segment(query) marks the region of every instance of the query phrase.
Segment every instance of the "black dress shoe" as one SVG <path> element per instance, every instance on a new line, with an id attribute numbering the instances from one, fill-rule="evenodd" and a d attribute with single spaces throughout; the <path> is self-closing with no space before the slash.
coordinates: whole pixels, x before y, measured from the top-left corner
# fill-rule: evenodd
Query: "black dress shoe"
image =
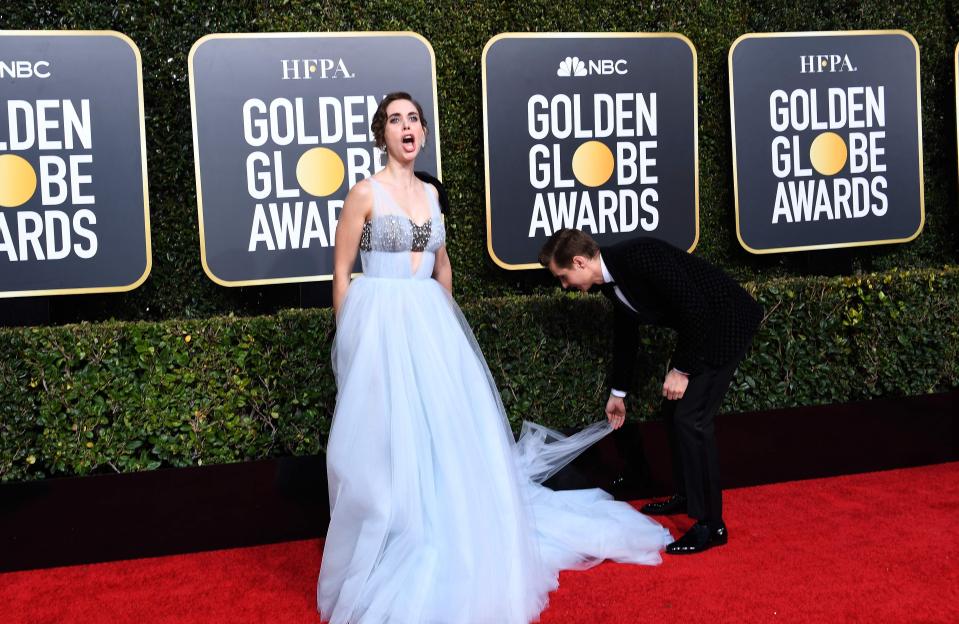
<path id="1" fill-rule="evenodd" d="M 680 513 L 685 513 L 687 510 L 687 500 L 685 496 L 679 495 L 674 495 L 663 501 L 655 502 L 646 504 L 640 509 L 641 513 L 648 515 L 668 515 Z"/>
<path id="2" fill-rule="evenodd" d="M 724 523 L 712 526 L 697 521 L 682 537 L 666 547 L 666 554 L 693 554 L 705 551 L 714 546 L 725 545 L 728 541 L 728 532 Z"/>

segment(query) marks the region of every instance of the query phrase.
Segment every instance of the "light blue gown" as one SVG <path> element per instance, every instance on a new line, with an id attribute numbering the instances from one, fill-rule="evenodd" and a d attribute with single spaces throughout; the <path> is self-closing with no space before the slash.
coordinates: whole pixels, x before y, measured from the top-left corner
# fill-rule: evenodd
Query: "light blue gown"
<path id="1" fill-rule="evenodd" d="M 606 559 L 641 564 L 660 564 L 660 551 L 673 540 L 666 529 L 601 490 L 553 491 L 539 484 L 610 430 L 605 420 L 569 437 L 527 422 L 518 442 L 514 440 L 496 386 L 470 328 L 449 293 L 432 276 L 436 252 L 445 242 L 445 230 L 436 197 L 426 188 L 432 215 L 427 225 L 417 228 L 378 182 L 371 180 L 374 198 L 372 218 L 364 229 L 361 251 L 363 274 L 352 281 L 339 313 L 333 354 L 338 396 L 327 452 L 331 516 L 318 583 L 318 608 L 323 619 L 335 624 L 525 624 L 536 619 L 547 604 L 549 592 L 557 588 L 559 570 L 590 567 Z"/>

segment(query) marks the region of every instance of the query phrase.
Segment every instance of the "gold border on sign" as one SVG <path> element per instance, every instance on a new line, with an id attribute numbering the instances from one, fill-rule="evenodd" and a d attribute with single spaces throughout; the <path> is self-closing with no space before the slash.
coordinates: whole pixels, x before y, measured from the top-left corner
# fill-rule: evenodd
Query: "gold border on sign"
<path id="1" fill-rule="evenodd" d="M 728 65 L 730 104 L 731 137 L 733 161 L 733 173 L 736 231 L 737 238 L 744 249 L 753 254 L 764 254 L 855 247 L 909 242 L 918 237 L 924 227 L 925 218 L 924 201 L 924 183 L 922 137 L 920 78 L 920 50 L 915 38 L 904 29 L 886 30 L 838 31 L 820 31 L 769 33 L 746 33 L 737 38 L 732 44 L 728 53 Z M 862 36 L 866 35 L 902 35 L 913 44 L 915 52 L 916 74 L 916 98 L 920 208 L 920 222 L 916 231 L 907 238 L 835 243 L 764 249 L 755 249 L 746 244 L 742 237 L 740 226 L 739 188 L 737 164 L 734 87 L 733 72 L 733 55 L 737 45 L 746 39 L 763 38 L 812 37 L 845 36 Z"/>
<path id="2" fill-rule="evenodd" d="M 196 101 L 193 63 L 195 54 L 201 45 L 211 40 L 220 39 L 278 39 L 301 38 L 354 38 L 377 37 L 411 37 L 423 43 L 429 53 L 432 77 L 433 115 L 433 129 L 429 135 L 435 135 L 436 148 L 437 178 L 442 179 L 440 137 L 438 118 L 438 97 L 435 53 L 430 42 L 421 35 L 412 31 L 360 31 L 358 32 L 335 32 L 313 33 L 285 32 L 257 33 L 214 33 L 203 36 L 192 45 L 188 58 L 191 112 L 193 137 L 199 233 L 201 262 L 204 271 L 211 280 L 221 286 L 232 287 L 326 281 L 334 279 L 332 274 L 231 281 L 219 278 L 213 273 L 208 264 L 205 246 L 205 232 L 203 215 L 200 164 L 200 149 L 197 128 Z"/>
<path id="3" fill-rule="evenodd" d="M 0 31 L 0 36 L 62 36 L 85 37 L 113 37 L 125 42 L 134 54 L 137 78 L 140 142 L 141 169 L 143 196 L 145 249 L 146 263 L 144 271 L 138 279 L 127 285 L 107 287 L 92 287 L 57 289 L 14 291 L 0 291 L 0 298 L 7 298 L 35 296 L 112 293 L 130 291 L 142 285 L 152 270 L 152 250 L 150 224 L 145 131 L 145 118 L 141 55 L 138 47 L 130 37 L 117 31 L 107 30 L 60 30 L 56 31 L 30 30 L 14 30 L 12 31 Z"/>
<path id="4" fill-rule="evenodd" d="M 684 35 L 675 32 L 647 33 L 634 32 L 608 33 L 571 32 L 567 33 L 526 33 L 509 32 L 498 34 L 491 38 L 484 47 L 481 61 L 484 147 L 485 188 L 487 250 L 491 259 L 501 268 L 509 270 L 544 269 L 539 263 L 519 264 L 508 264 L 498 257 L 492 247 L 489 152 L 487 73 L 487 55 L 493 44 L 503 39 L 601 38 L 670 39 L 677 39 L 687 44 L 692 55 L 693 93 L 694 214 L 695 228 L 693 243 L 686 251 L 691 253 L 698 244 L 700 233 L 699 207 L 700 203 L 699 190 L 698 107 L 698 58 L 696 48 L 690 39 Z"/>

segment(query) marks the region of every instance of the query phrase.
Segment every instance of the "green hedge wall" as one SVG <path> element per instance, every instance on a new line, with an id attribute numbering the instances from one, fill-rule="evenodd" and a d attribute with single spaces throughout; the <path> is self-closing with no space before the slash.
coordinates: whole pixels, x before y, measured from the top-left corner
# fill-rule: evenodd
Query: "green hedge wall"
<path id="1" fill-rule="evenodd" d="M 149 178 L 155 256 L 152 275 L 144 286 L 129 294 L 80 297 L 54 303 L 62 309 L 84 310 L 71 318 L 167 319 L 265 311 L 296 303 L 296 286 L 232 289 L 216 286 L 203 274 L 199 259 L 187 63 L 189 48 L 200 36 L 215 32 L 413 30 L 430 40 L 436 52 L 444 175 L 452 200 L 448 245 L 456 276 L 458 296 L 466 302 L 490 296 L 549 292 L 543 272 L 504 272 L 486 258 L 480 58 L 483 46 L 493 35 L 508 31 L 675 31 L 687 35 L 698 49 L 701 183 L 701 239 L 697 252 L 741 278 L 756 281 L 819 270 L 806 253 L 754 258 L 739 248 L 734 232 L 728 102 L 727 51 L 736 37 L 747 32 L 902 28 L 914 34 L 921 48 L 926 206 L 926 231 L 914 243 L 844 252 L 843 264 L 859 271 L 930 267 L 959 261 L 959 217 L 956 210 L 956 164 L 953 51 L 959 36 L 959 16 L 955 2 L 869 0 L 856 3 L 796 3 L 731 0 L 656 2 L 573 2 L 556 0 L 492 1 L 485 2 L 309 0 L 214 2 L 194 0 L 139 2 L 80 0 L 45 2 L 19 0 L 0 7 L 0 29 L 114 29 L 128 34 L 141 48 L 144 65 Z"/>
<path id="2" fill-rule="evenodd" d="M 54 476 L 231 462 L 279 455 L 316 453 L 324 446 L 336 397 L 328 359 L 333 328 L 330 310 L 287 311 L 273 317 L 225 317 L 157 322 L 114 322 L 0 331 L 0 481 L 23 480 Z M 959 386 L 959 268 L 896 271 L 845 278 L 785 278 L 748 286 L 767 312 L 752 351 L 741 366 L 723 409 L 727 411 L 759 410 L 942 391 Z M 466 305 L 464 311 L 484 351 L 514 426 L 525 418 L 556 427 L 574 426 L 602 418 L 606 390 L 604 380 L 609 352 L 609 308 L 601 296 L 555 293 L 547 295 L 494 298 Z M 653 330 L 643 335 L 637 388 L 628 403 L 630 418 L 656 418 L 660 385 L 671 345 L 671 333 Z"/>

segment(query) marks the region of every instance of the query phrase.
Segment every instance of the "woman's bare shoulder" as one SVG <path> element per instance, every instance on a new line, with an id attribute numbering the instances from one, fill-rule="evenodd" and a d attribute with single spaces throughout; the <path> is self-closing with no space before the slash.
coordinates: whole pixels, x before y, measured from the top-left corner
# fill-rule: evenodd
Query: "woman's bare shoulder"
<path id="1" fill-rule="evenodd" d="M 361 213 L 366 218 L 371 214 L 373 203 L 373 191 L 371 183 L 365 179 L 358 182 L 352 187 L 347 195 L 343 208 L 344 212 L 357 213 Z"/>

